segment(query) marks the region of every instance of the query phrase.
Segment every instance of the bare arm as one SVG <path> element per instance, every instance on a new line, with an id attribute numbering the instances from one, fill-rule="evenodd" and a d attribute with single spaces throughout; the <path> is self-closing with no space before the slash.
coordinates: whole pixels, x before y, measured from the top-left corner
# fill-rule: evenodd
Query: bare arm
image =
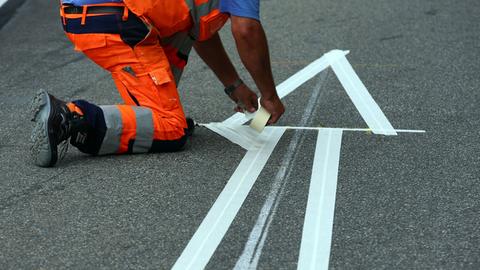
<path id="1" fill-rule="evenodd" d="M 212 70 L 225 87 L 233 84 L 239 78 L 238 74 L 225 51 L 217 32 L 211 39 L 201 42 L 197 42 L 193 45 L 196 51 L 202 59 Z M 240 104 L 247 110 L 250 112 L 254 112 L 258 106 L 258 96 L 245 85 L 241 84 L 232 94 L 231 98 L 236 102 Z M 237 110 L 241 111 L 243 108 L 238 107 Z"/>
<path id="2" fill-rule="evenodd" d="M 272 115 L 268 123 L 272 124 L 278 121 L 285 109 L 277 94 L 271 69 L 270 59 L 267 39 L 263 28 L 259 21 L 253 19 L 235 16 L 231 15 L 232 28 L 232 32 L 236 42 L 237 47 L 241 60 L 251 75 L 260 91 L 262 96 L 261 101 L 262 106 L 269 111 Z"/>

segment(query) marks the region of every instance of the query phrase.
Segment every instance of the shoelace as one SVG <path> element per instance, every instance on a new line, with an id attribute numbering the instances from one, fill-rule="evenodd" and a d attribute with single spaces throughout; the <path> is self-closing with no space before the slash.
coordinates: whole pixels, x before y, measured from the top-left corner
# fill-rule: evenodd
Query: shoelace
<path id="1" fill-rule="evenodd" d="M 59 148 L 58 155 L 58 159 L 59 161 L 63 160 L 66 155 L 67 152 L 69 147 L 69 136 L 65 138 L 58 144 L 58 150 Z M 64 134 L 69 134 L 71 128 L 70 123 L 68 120 L 69 116 L 70 117 L 74 115 L 70 113 L 71 112 L 67 112 L 67 116 L 62 115 L 62 125 Z"/>

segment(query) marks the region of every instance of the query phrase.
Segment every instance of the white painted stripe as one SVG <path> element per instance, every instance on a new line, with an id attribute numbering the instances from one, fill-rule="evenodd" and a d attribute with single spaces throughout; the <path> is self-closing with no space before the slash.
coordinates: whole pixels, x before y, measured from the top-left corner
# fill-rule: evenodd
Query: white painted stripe
<path id="1" fill-rule="evenodd" d="M 277 86 L 277 92 L 280 98 L 283 98 L 294 91 L 300 86 L 330 66 L 330 61 L 334 61 L 337 59 L 334 57 L 339 57 L 339 54 L 334 54 L 327 57 L 327 54 L 313 62 Z M 245 123 L 251 119 L 247 117 L 242 113 L 237 113 L 232 116 L 224 121 L 222 122 L 227 125 L 241 125 Z M 338 51 L 341 52 L 343 57 L 349 53 L 349 51 Z"/>
<path id="2" fill-rule="evenodd" d="M 229 126 L 222 123 L 211 123 L 209 124 L 204 124 L 203 126 L 211 130 L 247 150 L 254 150 L 259 148 L 268 141 L 268 137 L 264 133 L 259 134 L 249 127 L 247 126 Z"/>
<path id="3" fill-rule="evenodd" d="M 331 66 L 337 77 L 364 120 L 371 129 L 373 133 L 385 135 L 397 135 L 395 130 L 378 105 L 374 100 L 363 83 L 355 72 L 345 56 L 350 52 L 348 51 L 332 50 L 292 76 L 276 88 L 281 99 L 295 90 L 301 85 L 322 71 Z M 237 113 L 223 122 L 224 124 L 233 126 L 243 124 L 251 120 L 242 113 Z"/>
<path id="4" fill-rule="evenodd" d="M 235 132 L 227 126 L 226 126 L 221 123 L 209 123 L 211 124 L 202 125 L 205 127 L 225 138 L 229 140 L 229 141 L 238 145 L 247 150 L 251 147 L 252 147 L 253 143 L 245 138 L 240 136 Z"/>
<path id="5" fill-rule="evenodd" d="M 302 145 L 305 139 L 305 132 L 296 131 L 293 136 L 290 142 L 286 152 L 280 164 L 280 167 L 273 181 L 271 189 L 262 207 L 255 224 L 251 231 L 247 242 L 242 253 L 235 266 L 234 270 L 251 269 L 256 269 L 260 258 L 273 220 L 276 215 L 277 209 L 285 191 L 286 184 L 292 171 L 292 166 L 299 154 L 304 154 L 296 148 L 298 145 Z M 316 108 L 321 97 L 325 92 L 320 91 L 327 80 L 329 72 L 327 71 L 321 74 L 318 82 L 312 92 L 299 124 L 303 126 L 310 124 Z"/>
<path id="6" fill-rule="evenodd" d="M 0 7 L 2 7 L 7 1 L 8 0 L 0 0 Z"/>
<path id="7" fill-rule="evenodd" d="M 366 128 L 341 128 L 321 127 L 311 127 L 291 126 L 269 126 L 269 128 L 275 128 L 291 130 L 316 130 L 320 131 L 321 130 L 334 130 L 358 132 L 372 132 L 372 129 Z M 401 129 L 400 129 L 394 129 L 395 132 L 400 133 L 426 133 L 426 131 L 424 130 Z"/>
<path id="8" fill-rule="evenodd" d="M 328 59 L 329 57 L 331 66 L 350 98 L 365 121 L 374 134 L 393 135 L 398 135 L 378 105 L 374 100 L 346 58 L 343 51 L 335 50 L 326 54 Z"/>
<path id="9" fill-rule="evenodd" d="M 329 67 L 328 59 L 324 55 L 310 64 L 306 67 L 301 70 L 279 85 L 277 87 L 277 92 L 280 98 L 284 98 L 306 82 L 311 79 L 318 74 Z"/>
<path id="10" fill-rule="evenodd" d="M 372 132 L 372 130 L 368 128 L 343 128 L 321 127 L 313 127 L 291 126 L 269 126 L 266 128 L 273 129 L 277 129 L 298 130 L 314 130 L 318 131 L 327 129 L 330 130 L 350 131 L 353 132 Z M 402 129 L 396 129 L 394 130 L 398 133 L 426 133 L 426 131 L 424 130 Z M 201 126 L 207 127 L 212 124 L 223 124 L 221 123 L 211 123 L 209 124 L 198 124 Z"/>
<path id="11" fill-rule="evenodd" d="M 340 152 L 342 136 L 342 131 L 331 129 L 329 130 L 320 130 L 318 135 L 314 161 L 313 166 L 308 200 L 303 230 L 298 269 L 305 270 L 327 270 L 329 263 L 334 214 L 337 180 L 340 156 Z"/>
<path id="12" fill-rule="evenodd" d="M 173 267 L 173 269 L 181 270 L 190 269 L 203 269 L 207 264 L 216 249 L 224 236 L 259 175 L 263 169 L 278 142 L 284 133 L 285 129 L 268 129 L 263 132 L 268 136 L 267 142 L 259 149 L 247 151 L 247 153 L 208 213 Z"/>

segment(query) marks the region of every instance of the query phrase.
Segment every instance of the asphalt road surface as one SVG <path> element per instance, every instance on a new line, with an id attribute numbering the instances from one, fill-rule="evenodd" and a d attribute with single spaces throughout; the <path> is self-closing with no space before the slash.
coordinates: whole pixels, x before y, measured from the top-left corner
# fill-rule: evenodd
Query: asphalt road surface
<path id="1" fill-rule="evenodd" d="M 362 132 L 345 132 L 341 149 L 330 260 L 330 269 L 480 269 L 480 18 L 480 2 L 476 0 L 413 0 L 409 1 L 377 0 L 364 1 L 344 0 L 263 0 L 262 5 L 262 20 L 269 39 L 274 75 L 278 84 L 331 49 L 349 49 L 348 59 L 395 128 L 427 130 L 425 134 L 401 134 L 395 137 L 378 136 Z M 245 150 L 204 128 L 199 128 L 185 151 L 177 153 L 121 156 L 89 157 L 72 148 L 56 168 L 46 169 L 34 167 L 28 158 L 29 138 L 32 125 L 28 118 L 28 108 L 31 98 L 38 89 L 43 88 L 63 99 L 83 98 L 101 104 L 115 104 L 121 100 L 108 74 L 80 54 L 76 53 L 62 32 L 56 1 L 26 0 L 0 32 L 0 269 L 168 269 L 173 266 L 245 154 Z M 296 269 L 298 260 L 316 138 L 315 131 L 286 131 L 228 231 L 207 265 L 207 269 L 231 269 L 236 265 L 273 184 L 277 180 L 285 186 L 271 219 L 270 228 L 264 230 L 265 242 L 257 247 L 258 269 Z M 326 70 L 283 100 L 288 109 L 278 125 L 299 125 L 313 91 L 320 91 L 306 126 L 365 128 L 366 125 L 331 70 Z M 223 93 L 222 86 L 193 52 L 180 86 L 181 97 L 187 114 L 202 123 L 223 121 L 232 114 L 233 105 Z M 253 85 L 237 56 L 228 26 L 222 30 L 222 37 L 243 78 Z M 282 165 L 288 172 L 283 179 L 274 179 Z M 293 148 L 289 148 L 293 139 L 298 141 Z"/>

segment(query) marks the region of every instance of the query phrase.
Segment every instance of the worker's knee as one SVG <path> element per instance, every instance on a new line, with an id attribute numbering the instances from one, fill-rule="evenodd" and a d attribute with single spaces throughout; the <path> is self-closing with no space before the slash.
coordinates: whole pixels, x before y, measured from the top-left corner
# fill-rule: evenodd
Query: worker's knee
<path id="1" fill-rule="evenodd" d="M 186 130 L 188 127 L 183 113 L 179 114 L 169 115 L 156 111 L 154 115 L 155 127 L 154 138 L 150 152 L 175 152 L 183 149 L 185 144 L 187 140 Z"/>
<path id="2" fill-rule="evenodd" d="M 232 19 L 231 30 L 232 28 L 232 33 L 236 39 L 245 39 L 251 37 L 258 29 L 258 27 L 262 26 L 259 24 L 261 23 L 256 20 L 247 18 L 242 18 L 236 17 L 238 18 Z"/>

